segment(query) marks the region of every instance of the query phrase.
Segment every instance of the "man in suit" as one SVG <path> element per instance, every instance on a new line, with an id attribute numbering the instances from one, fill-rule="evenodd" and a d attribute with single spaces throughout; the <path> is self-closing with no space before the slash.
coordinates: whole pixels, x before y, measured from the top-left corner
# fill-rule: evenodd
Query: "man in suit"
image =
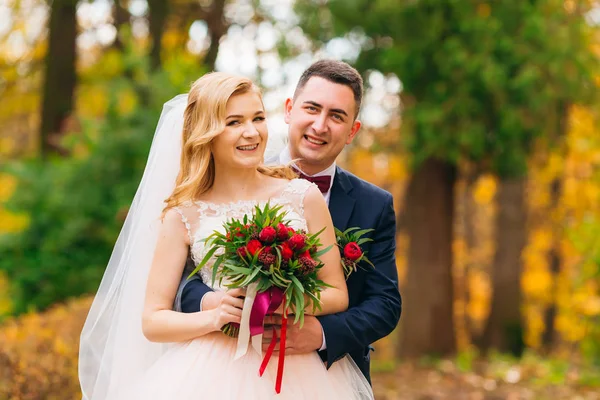
<path id="1" fill-rule="evenodd" d="M 302 178 L 315 182 L 322 192 L 329 207 L 335 227 L 342 230 L 352 227 L 375 229 L 371 234 L 372 241 L 362 245 L 375 268 L 365 265 L 351 274 L 347 281 L 349 296 L 349 309 L 345 312 L 318 317 L 306 316 L 303 328 L 293 324 L 288 327 L 286 353 L 291 354 L 318 351 L 328 367 L 348 353 L 370 382 L 370 352 L 372 343 L 388 335 L 397 325 L 401 312 L 401 297 L 399 292 L 395 259 L 395 216 L 391 194 L 336 166 L 336 159 L 346 145 L 352 143 L 362 123 L 357 119 L 362 99 L 363 85 L 361 76 L 354 68 L 340 61 L 322 60 L 311 65 L 302 75 L 292 98 L 285 102 L 285 120 L 289 127 L 289 145 L 271 164 L 293 164 Z M 216 307 L 222 294 L 213 291 L 199 279 L 182 282 L 175 307 L 184 312 L 195 312 Z M 265 341 L 270 341 L 271 331 L 265 330 Z M 268 322 L 278 324 L 277 318 Z"/>

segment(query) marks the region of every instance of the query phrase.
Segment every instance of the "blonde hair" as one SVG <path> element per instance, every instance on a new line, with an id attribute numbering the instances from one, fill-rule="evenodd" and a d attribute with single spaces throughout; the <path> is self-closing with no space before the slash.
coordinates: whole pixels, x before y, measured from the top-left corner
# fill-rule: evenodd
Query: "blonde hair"
<path id="1" fill-rule="evenodd" d="M 215 173 L 215 167 L 210 145 L 213 139 L 225 130 L 226 109 L 227 103 L 232 96 L 252 92 L 261 96 L 261 92 L 253 82 L 247 78 L 219 72 L 215 72 L 204 75 L 194 82 L 188 94 L 188 103 L 184 113 L 184 122 L 182 136 L 182 149 L 180 161 L 180 170 L 176 180 L 176 185 L 174 191 L 166 201 L 164 212 L 171 208 L 188 201 L 192 201 L 198 198 L 213 186 Z M 258 165 L 257 170 L 264 175 L 287 179 L 292 179 L 297 176 L 289 166 L 272 166 Z"/>

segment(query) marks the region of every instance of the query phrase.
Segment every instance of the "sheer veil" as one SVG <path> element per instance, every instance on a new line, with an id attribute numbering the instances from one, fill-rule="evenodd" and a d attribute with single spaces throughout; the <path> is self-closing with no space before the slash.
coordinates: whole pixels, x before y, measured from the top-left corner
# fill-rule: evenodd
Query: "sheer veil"
<path id="1" fill-rule="evenodd" d="M 149 342 L 142 333 L 141 318 L 147 280 L 157 238 L 160 219 L 164 203 L 174 189 L 176 177 L 179 172 L 184 111 L 187 105 L 187 95 L 179 95 L 165 104 L 156 129 L 145 170 L 123 227 L 118 238 L 98 291 L 92 305 L 81 334 L 79 361 L 79 377 L 84 400 L 101 400 L 113 398 L 116 390 L 123 384 L 129 383 L 145 370 L 163 353 L 166 345 Z"/>

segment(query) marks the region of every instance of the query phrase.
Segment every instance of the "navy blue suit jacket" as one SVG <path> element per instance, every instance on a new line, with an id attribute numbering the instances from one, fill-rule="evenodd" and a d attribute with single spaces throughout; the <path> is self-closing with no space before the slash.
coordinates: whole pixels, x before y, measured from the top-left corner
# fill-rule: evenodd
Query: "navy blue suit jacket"
<path id="1" fill-rule="evenodd" d="M 369 236 L 374 240 L 362 246 L 371 262 L 375 265 L 375 269 L 367 265 L 363 265 L 348 278 L 349 307 L 347 311 L 318 317 L 325 335 L 327 349 L 319 353 L 329 367 L 347 354 L 351 356 L 366 378 L 370 381 L 370 344 L 390 334 L 398 323 L 401 312 L 401 297 L 399 292 L 395 256 L 395 243 L 396 223 L 392 195 L 384 190 L 357 177 L 337 166 L 335 177 L 330 196 L 329 207 L 335 227 L 343 231 L 349 227 L 371 228 L 375 230 Z M 199 312 L 200 300 L 211 289 L 198 279 L 187 283 L 183 290 L 181 298 L 181 311 L 186 312 Z"/>

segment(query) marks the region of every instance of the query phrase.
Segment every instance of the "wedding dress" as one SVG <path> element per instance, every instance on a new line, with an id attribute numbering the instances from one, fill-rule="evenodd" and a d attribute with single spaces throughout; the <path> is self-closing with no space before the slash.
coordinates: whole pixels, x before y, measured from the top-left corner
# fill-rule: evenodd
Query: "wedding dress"
<path id="1" fill-rule="evenodd" d="M 322 399 L 373 399 L 370 385 L 349 356 L 337 361 L 328 371 L 317 352 L 297 355 L 286 355 L 283 381 L 280 395 L 275 393 L 275 380 L 278 360 L 273 356 L 262 378 L 258 373 L 262 358 L 251 346 L 242 358 L 234 360 L 237 339 L 231 338 L 220 332 L 215 332 L 184 343 L 169 344 L 165 352 L 151 367 L 129 386 L 119 390 L 118 399 L 168 400 L 175 399 L 185 400 L 208 399 Z M 205 245 L 204 239 L 216 230 L 223 231 L 223 223 L 231 218 L 242 219 L 246 214 L 250 217 L 256 204 L 262 206 L 266 202 L 240 201 L 226 204 L 215 204 L 204 202 L 187 203 L 177 209 L 190 237 L 192 259 L 197 263 L 204 257 Z M 303 206 L 303 196 L 311 183 L 298 179 L 290 181 L 277 197 L 270 200 L 270 205 L 282 205 L 287 214 L 286 218 L 294 229 L 307 229 Z M 210 261 L 199 273 L 206 284 L 211 285 L 212 264 Z M 224 290 L 215 283 L 214 290 Z"/>

